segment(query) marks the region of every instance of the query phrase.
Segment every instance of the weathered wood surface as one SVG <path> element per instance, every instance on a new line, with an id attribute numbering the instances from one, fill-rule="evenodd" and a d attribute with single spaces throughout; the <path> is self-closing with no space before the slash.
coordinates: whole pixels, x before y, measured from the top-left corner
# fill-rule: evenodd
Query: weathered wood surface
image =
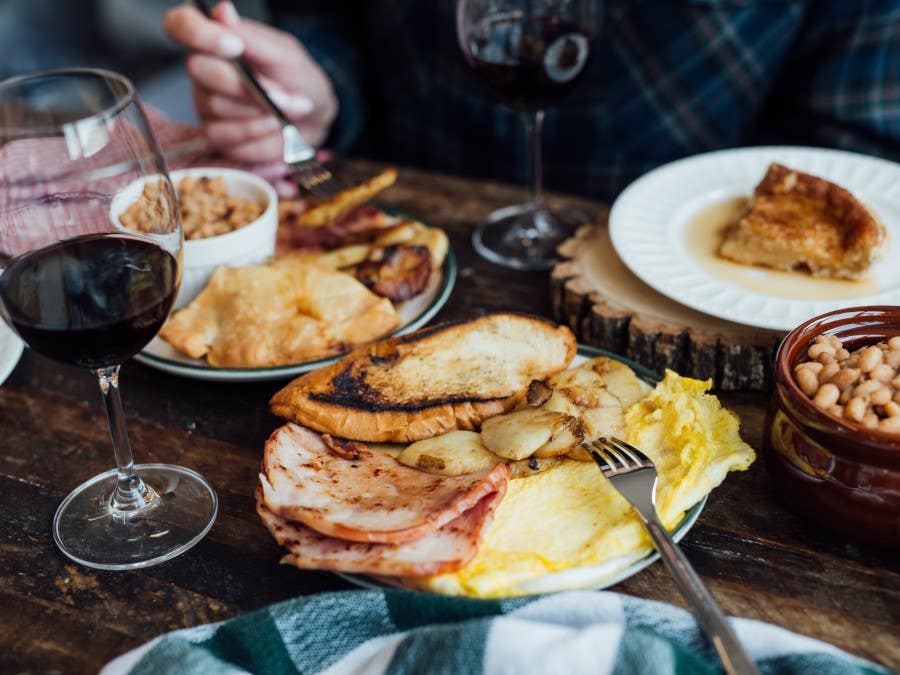
<path id="1" fill-rule="evenodd" d="M 551 274 L 553 310 L 556 319 L 570 326 L 582 342 L 624 355 L 657 371 L 670 368 L 682 374 L 700 379 L 712 379 L 716 388 L 723 391 L 768 391 L 772 385 L 774 355 L 783 333 L 751 328 L 706 315 L 672 301 L 648 286 L 632 273 L 617 256 L 611 242 L 604 212 L 594 224 L 584 226 L 560 247 L 562 259 Z"/>
<path id="2" fill-rule="evenodd" d="M 349 588 L 338 576 L 278 566 L 279 549 L 255 517 L 252 495 L 263 442 L 280 421 L 267 412 L 266 400 L 282 383 L 238 384 L 205 383 L 168 375 L 133 362 L 123 367 L 122 384 L 129 429 L 139 462 L 178 462 L 199 471 L 212 481 L 220 496 L 220 516 L 208 537 L 190 552 L 164 565 L 133 572 L 101 572 L 73 565 L 56 550 L 50 536 L 50 520 L 63 495 L 90 476 L 111 467 L 112 458 L 96 384 L 88 373 L 50 362 L 28 350 L 0 393 L 0 672 L 94 672 L 109 659 L 167 630 L 223 619 L 279 600 L 319 591 Z M 713 494 L 699 521 L 681 544 L 727 613 L 767 621 L 822 640 L 900 670 L 900 573 L 895 555 L 846 543 L 801 521 L 778 503 L 761 459 L 745 474 L 731 476 Z M 550 275 L 509 271 L 494 266 L 475 256 L 468 239 L 473 224 L 492 209 L 521 199 L 525 194 L 512 188 L 412 171 L 401 171 L 399 185 L 384 196 L 385 203 L 448 229 L 461 269 L 452 298 L 437 319 L 465 317 L 492 309 L 513 309 L 550 316 Z M 613 590 L 684 605 L 662 566 L 656 563 Z M 723 394 L 722 400 L 741 415 L 745 440 L 759 449 L 766 394 Z M 599 203 L 566 200 L 596 215 L 603 211 Z"/>

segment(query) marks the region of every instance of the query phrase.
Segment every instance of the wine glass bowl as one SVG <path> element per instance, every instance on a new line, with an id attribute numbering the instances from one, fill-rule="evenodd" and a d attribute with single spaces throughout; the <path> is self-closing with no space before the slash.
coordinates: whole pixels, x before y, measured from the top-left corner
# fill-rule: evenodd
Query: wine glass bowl
<path id="1" fill-rule="evenodd" d="M 491 214 L 473 231 L 473 245 L 482 256 L 496 263 L 519 269 L 547 269 L 556 261 L 556 247 L 586 220 L 577 212 L 551 210 L 543 200 L 541 137 L 545 109 L 556 104 L 576 86 L 586 70 L 599 22 L 598 0 L 457 0 L 457 34 L 463 54 L 471 68 L 502 105 L 520 113 L 530 138 L 533 196 L 530 202 L 505 208 Z"/>
<path id="2" fill-rule="evenodd" d="M 175 193 L 161 154 L 129 80 L 112 72 L 89 69 L 66 69 L 16 77 L 0 83 L 0 309 L 5 320 L 34 351 L 52 359 L 92 370 L 97 375 L 106 409 L 117 468 L 93 478 L 75 489 L 60 505 L 53 520 L 53 537 L 63 553 L 80 563 L 105 570 L 145 567 L 169 559 L 195 545 L 211 527 L 217 511 L 216 493 L 202 477 L 186 468 L 164 464 L 134 465 L 119 394 L 119 367 L 151 341 L 170 313 L 180 285 L 183 240 Z M 147 233 L 125 232 L 110 217 L 110 206 L 120 191 L 140 177 L 159 186 L 152 208 L 153 225 Z"/>

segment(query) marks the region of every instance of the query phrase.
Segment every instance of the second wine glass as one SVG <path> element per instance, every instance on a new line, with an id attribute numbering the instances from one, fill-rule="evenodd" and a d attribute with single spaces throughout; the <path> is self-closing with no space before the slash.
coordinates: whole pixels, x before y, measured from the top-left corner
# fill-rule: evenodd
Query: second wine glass
<path id="1" fill-rule="evenodd" d="M 502 209 L 492 214 L 473 231 L 473 245 L 482 256 L 496 263 L 518 269 L 548 269 L 556 261 L 556 247 L 585 221 L 578 213 L 553 211 L 544 203 L 542 172 L 542 131 L 545 109 L 555 104 L 574 88 L 587 66 L 599 22 L 599 0 L 457 0 L 457 35 L 467 62 L 502 104 L 521 113 L 531 145 L 531 171 L 533 178 L 533 196 L 531 202 Z"/>

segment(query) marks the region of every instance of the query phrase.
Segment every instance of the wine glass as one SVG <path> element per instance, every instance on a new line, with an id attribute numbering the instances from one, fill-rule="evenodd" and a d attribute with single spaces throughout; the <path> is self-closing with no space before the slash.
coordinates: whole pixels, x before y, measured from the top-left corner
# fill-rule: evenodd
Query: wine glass
<path id="1" fill-rule="evenodd" d="M 117 468 L 93 477 L 70 493 L 58 508 L 53 521 L 53 537 L 64 554 L 83 565 L 104 569 L 128 569 L 148 566 L 168 560 L 195 545 L 211 527 L 217 512 L 217 495 L 205 479 L 190 469 L 166 464 L 134 465 L 119 393 L 119 366 L 145 346 L 168 317 L 181 280 L 182 231 L 175 193 L 158 146 L 130 81 L 116 73 L 92 69 L 67 69 L 20 76 L 0 82 L 0 309 L 6 322 L 37 352 L 53 359 L 93 370 L 98 378 L 106 410 Z M 142 198 L 147 231 L 137 232 L 123 228 L 116 214 Z"/>
<path id="2" fill-rule="evenodd" d="M 502 104 L 520 113 L 531 141 L 533 196 L 530 202 L 501 209 L 491 214 L 473 231 L 473 245 L 482 256 L 496 263 L 518 269 L 548 269 L 556 261 L 556 247 L 586 220 L 580 213 L 550 210 L 544 202 L 542 188 L 541 139 L 545 108 L 556 103 L 575 87 L 588 62 L 599 21 L 598 0 L 457 0 L 457 33 L 463 53 L 470 66 Z"/>

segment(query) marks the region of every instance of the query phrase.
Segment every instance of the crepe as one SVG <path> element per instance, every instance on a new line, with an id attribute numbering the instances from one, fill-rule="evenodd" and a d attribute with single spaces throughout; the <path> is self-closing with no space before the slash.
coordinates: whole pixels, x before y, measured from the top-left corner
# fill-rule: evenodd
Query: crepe
<path id="1" fill-rule="evenodd" d="M 159 333 L 160 337 L 193 358 L 206 358 L 210 365 L 220 367 L 265 367 L 296 363 L 343 353 L 356 346 L 386 335 L 400 325 L 400 318 L 390 301 L 376 295 L 352 277 L 326 265 L 305 261 L 294 264 L 260 265 L 239 268 L 219 267 L 207 286 L 188 307 L 174 314 Z"/>

